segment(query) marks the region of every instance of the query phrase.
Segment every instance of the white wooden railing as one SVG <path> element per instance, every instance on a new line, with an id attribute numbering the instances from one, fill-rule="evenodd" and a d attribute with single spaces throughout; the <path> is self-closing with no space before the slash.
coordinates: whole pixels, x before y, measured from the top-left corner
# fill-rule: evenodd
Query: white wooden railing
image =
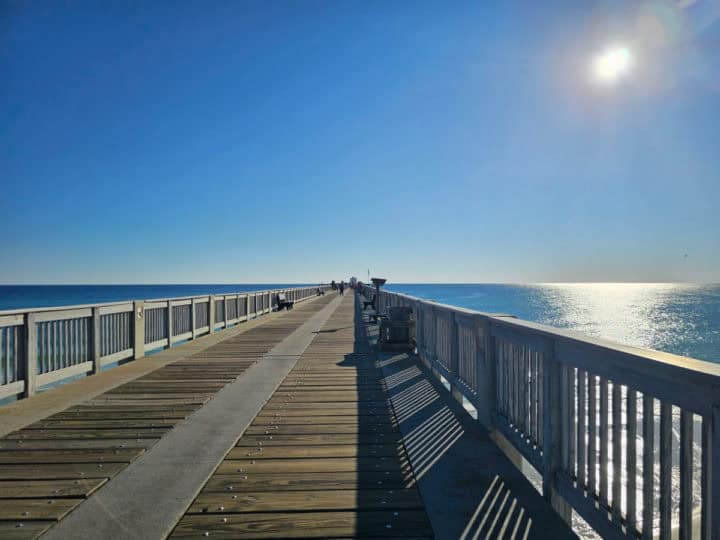
<path id="1" fill-rule="evenodd" d="M 462 395 L 476 407 L 479 421 L 500 434 L 543 476 L 543 494 L 566 520 L 574 510 L 605 538 L 640 538 L 720 540 L 720 365 L 665 353 L 620 345 L 612 342 L 503 315 L 488 314 L 435 303 L 402 294 L 381 291 L 379 312 L 393 306 L 412 306 L 416 320 L 416 344 L 419 357 L 450 384 L 456 396 Z M 362 290 L 369 299 L 375 294 L 373 288 Z"/>
<path id="2" fill-rule="evenodd" d="M 178 342 L 192 339 L 271 312 L 277 305 L 277 293 L 285 293 L 287 299 L 298 302 L 316 295 L 317 289 L 328 290 L 328 285 L 230 294 L 118 302 L 76 306 L 0 311 L 0 400 L 15 396 L 29 397 L 39 388 L 70 377 L 96 373 L 107 366 L 124 360 L 141 358 L 149 351 L 171 346 Z"/>

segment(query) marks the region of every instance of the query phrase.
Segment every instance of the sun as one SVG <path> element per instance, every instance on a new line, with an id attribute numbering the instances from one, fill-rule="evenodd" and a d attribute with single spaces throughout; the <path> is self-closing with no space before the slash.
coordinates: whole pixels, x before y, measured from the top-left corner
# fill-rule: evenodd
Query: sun
<path id="1" fill-rule="evenodd" d="M 632 55 L 628 47 L 616 46 L 607 49 L 595 57 L 593 64 L 593 75 L 598 81 L 609 84 L 613 83 L 621 79 L 628 74 L 632 67 Z"/>

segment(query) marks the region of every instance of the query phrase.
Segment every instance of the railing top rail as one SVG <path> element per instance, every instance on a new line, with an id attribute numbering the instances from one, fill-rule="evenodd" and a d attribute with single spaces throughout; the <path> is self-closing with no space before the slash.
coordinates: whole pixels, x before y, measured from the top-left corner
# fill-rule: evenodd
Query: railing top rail
<path id="1" fill-rule="evenodd" d="M 38 307 L 22 308 L 7 310 L 0 310 L 0 316 L 16 315 L 28 313 L 60 311 L 123 305 L 136 300 L 140 300 L 151 303 L 160 302 L 200 299 L 206 300 L 211 296 L 216 296 L 220 297 L 229 296 L 244 296 L 249 294 L 273 292 L 282 289 L 253 289 L 253 290 L 207 294 L 173 297 L 160 298 L 130 299 L 116 301 L 86 304 Z M 315 287 L 323 287 L 324 285 L 306 285 L 287 288 L 281 290 L 296 290 Z"/>

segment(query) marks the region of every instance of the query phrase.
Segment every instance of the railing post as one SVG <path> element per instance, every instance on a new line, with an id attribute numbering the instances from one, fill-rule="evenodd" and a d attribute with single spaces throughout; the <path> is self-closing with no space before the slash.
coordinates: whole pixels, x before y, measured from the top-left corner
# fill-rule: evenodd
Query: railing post
<path id="1" fill-rule="evenodd" d="M 214 332 L 215 320 L 215 298 L 212 294 L 208 298 L 208 321 L 209 329 L 208 333 L 210 334 Z"/>
<path id="2" fill-rule="evenodd" d="M 459 325 L 454 311 L 450 313 L 450 357 L 448 363 L 448 365 L 452 380 L 450 381 L 451 395 L 462 405 L 464 397 L 457 385 L 459 370 Z"/>
<path id="3" fill-rule="evenodd" d="M 23 394 L 24 397 L 29 397 L 35 394 L 37 367 L 37 326 L 35 313 L 26 313 L 24 323 L 25 329 L 24 338 L 25 336 L 23 366 L 24 372 L 25 386 Z"/>
<path id="4" fill-rule="evenodd" d="M 709 441 L 709 458 L 707 462 L 710 481 L 710 491 L 709 496 L 710 504 L 707 513 L 707 519 L 711 520 L 709 536 L 702 536 L 703 539 L 708 538 L 716 539 L 720 538 L 720 405 L 716 404 L 712 407 L 711 414 L 710 434 Z M 707 451 L 704 447 L 703 452 Z"/>
<path id="5" fill-rule="evenodd" d="M 100 311 L 99 307 L 92 307 L 92 328 L 91 333 L 92 345 L 91 352 L 91 359 L 93 363 L 92 374 L 96 374 L 100 371 L 101 345 Z"/>
<path id="6" fill-rule="evenodd" d="M 228 300 L 227 296 L 223 296 L 223 310 L 224 324 L 224 328 L 227 329 L 228 323 Z"/>
<path id="7" fill-rule="evenodd" d="M 478 419 L 486 429 L 493 430 L 492 412 L 496 407 L 497 390 L 496 392 L 497 377 L 496 372 L 495 339 L 492 335 L 490 318 L 484 317 L 477 319 L 477 330 L 478 335 L 476 360 L 477 364 L 476 374 L 477 404 L 477 413 Z"/>
<path id="8" fill-rule="evenodd" d="M 192 297 L 191 302 L 191 309 L 190 318 L 191 326 L 192 340 L 196 339 L 196 333 L 197 335 L 196 328 L 196 299 Z"/>
<path id="9" fill-rule="evenodd" d="M 172 347 L 173 327 L 173 316 L 172 301 L 168 299 L 167 312 L 168 310 L 167 319 L 167 326 L 168 344 L 168 348 Z"/>
<path id="10" fill-rule="evenodd" d="M 134 323 L 133 327 L 134 329 L 133 333 L 134 345 L 133 344 L 134 352 L 134 359 L 138 359 L 144 357 L 145 336 L 144 313 L 144 301 L 133 301 L 133 317 Z"/>
<path id="11" fill-rule="evenodd" d="M 562 381 L 562 371 L 560 363 L 555 360 L 554 342 L 543 355 L 543 392 L 545 403 L 543 410 L 543 476 L 542 489 L 543 495 L 553 508 L 567 523 L 571 524 L 572 510 L 569 504 L 557 494 L 555 487 L 556 476 L 561 467 L 562 441 L 561 393 Z"/>

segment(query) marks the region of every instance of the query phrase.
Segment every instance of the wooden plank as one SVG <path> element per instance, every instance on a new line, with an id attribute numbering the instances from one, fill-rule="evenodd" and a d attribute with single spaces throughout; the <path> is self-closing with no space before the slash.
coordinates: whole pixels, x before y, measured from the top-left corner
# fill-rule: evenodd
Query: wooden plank
<path id="1" fill-rule="evenodd" d="M 211 493 L 201 494 L 189 508 L 188 514 L 252 512 L 262 512 L 355 510 L 422 509 L 423 505 L 416 489 L 364 489 L 366 490 L 286 491 L 266 491 L 234 493 Z"/>
<path id="2" fill-rule="evenodd" d="M 144 449 L 130 448 L 116 448 L 114 449 L 76 449 L 8 450 L 0 451 L 0 464 L 40 464 L 63 463 L 129 463 L 143 453 Z"/>
<path id="3" fill-rule="evenodd" d="M 397 515 L 392 511 L 348 512 L 298 512 L 284 513 L 278 512 L 264 513 L 231 514 L 222 516 L 201 514 L 184 516 L 169 538 L 197 538 L 209 530 L 213 530 L 212 537 L 227 538 L 251 538 L 255 539 L 276 538 L 324 538 L 357 537 L 363 536 L 385 538 L 399 537 L 431 538 L 433 533 L 424 511 L 405 510 Z"/>
<path id="4" fill-rule="evenodd" d="M 72 497 L 79 498 L 86 497 L 90 495 L 108 480 L 104 478 L 97 479 L 69 480 L 62 479 L 58 480 L 7 481 L 0 481 L 0 499 L 25 498 L 39 498 L 44 499 L 60 497 Z"/>
<path id="5" fill-rule="evenodd" d="M 339 458 L 325 458 L 273 459 L 269 460 L 261 459 L 247 459 L 227 460 L 221 463 L 217 470 L 218 474 L 234 473 L 238 472 L 255 473 L 291 474 L 309 472 L 317 473 L 332 472 L 399 471 L 409 471 L 409 464 L 405 461 L 399 461 L 395 459 L 381 457 L 379 458 L 359 458 L 355 459 Z"/>
<path id="6" fill-rule="evenodd" d="M 78 439 L 54 439 L 30 439 L 26 440 L 20 439 L 4 439 L 0 440 L 0 451 L 25 449 L 23 450 L 60 449 L 123 448 L 142 448 L 147 449 L 154 445 L 159 439 Z"/>
<path id="7" fill-rule="evenodd" d="M 33 424 L 24 429 L 31 430 L 37 430 L 41 429 L 50 430 L 73 429 L 84 428 L 99 429 L 116 428 L 120 429 L 151 428 L 157 428 L 174 426 L 179 420 L 177 419 L 162 419 L 156 418 L 154 419 L 92 419 L 84 420 L 80 419 L 74 420 L 46 420 Z"/>
<path id="8" fill-rule="evenodd" d="M 343 416 L 332 415 L 318 417 L 310 416 L 303 417 L 299 416 L 267 416 L 257 417 L 252 425 L 259 426 L 282 425 L 288 426 L 293 425 L 308 425 L 321 424 L 328 425 L 332 424 L 365 426 L 380 425 L 397 425 L 397 421 L 390 415 Z"/>
<path id="9" fill-rule="evenodd" d="M 127 463 L 107 463 L 103 464 L 85 463 L 65 463 L 61 464 L 6 464 L 0 467 L 0 480 L 71 479 L 92 479 L 112 477 L 125 467 Z"/>
<path id="10" fill-rule="evenodd" d="M 7 435 L 3 440 L 15 440 L 19 439 L 28 440 L 41 439 L 45 440 L 58 439 L 116 439 L 120 438 L 151 439 L 157 439 L 167 432 L 169 428 L 141 428 L 119 429 L 60 429 L 56 430 L 36 429 L 24 429 Z"/>
<path id="11" fill-rule="evenodd" d="M 307 446 L 272 446 L 236 447 L 228 453 L 226 459 L 243 459 L 247 458 L 256 459 L 297 458 L 319 458 L 323 457 L 348 458 L 354 458 L 358 457 L 369 458 L 382 456 L 387 457 L 400 457 L 405 455 L 402 445 L 387 445 L 379 444 L 358 446 L 354 445 L 341 445 L 337 444 L 324 446 L 317 445 Z"/>
<path id="12" fill-rule="evenodd" d="M 203 489 L 203 492 L 224 491 L 267 491 L 290 490 L 326 490 L 372 488 L 386 488 L 391 489 L 408 487 L 414 483 L 411 472 L 383 472 L 363 472 L 360 476 L 355 472 L 307 473 L 295 473 L 291 475 L 269 473 L 265 474 L 248 473 L 216 474 L 211 478 Z"/>
<path id="13" fill-rule="evenodd" d="M 250 435 L 275 434 L 331 434 L 335 433 L 346 434 L 357 434 L 392 433 L 397 432 L 397 428 L 389 425 L 379 424 L 372 426 L 362 426 L 350 424 L 316 424 L 314 425 L 294 425 L 272 426 L 249 426 L 245 433 Z"/>
<path id="14" fill-rule="evenodd" d="M 33 521 L 15 520 L 9 521 L 0 521 L 0 537 L 4 540 L 26 540 L 39 537 L 42 534 L 49 528 L 56 523 L 54 520 Z"/>
<path id="15" fill-rule="evenodd" d="M 302 446 L 327 445 L 335 444 L 342 445 L 349 445 L 387 444 L 400 442 L 402 438 L 399 433 L 355 434 L 345 434 L 334 433 L 330 434 L 292 434 L 270 435 L 245 435 L 238 441 L 236 446 L 240 447 L 261 445 L 266 447 L 273 446 L 302 445 Z"/>

